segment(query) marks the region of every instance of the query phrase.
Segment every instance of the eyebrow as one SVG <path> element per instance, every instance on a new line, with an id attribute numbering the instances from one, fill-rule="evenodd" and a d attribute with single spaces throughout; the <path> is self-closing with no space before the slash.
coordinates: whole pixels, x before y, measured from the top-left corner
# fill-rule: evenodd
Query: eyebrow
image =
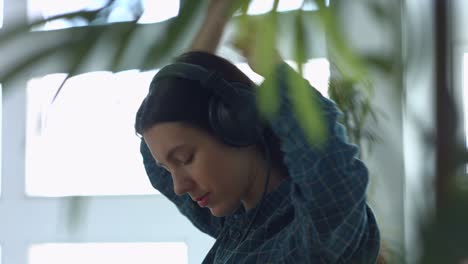
<path id="1" fill-rule="evenodd" d="M 181 144 L 176 146 L 169 150 L 167 154 L 166 155 L 166 160 L 173 158 L 174 154 L 178 151 L 179 151 L 184 148 L 188 147 L 188 144 L 184 143 Z M 161 167 L 165 167 L 165 165 L 157 160 L 155 159 L 157 165 Z"/>

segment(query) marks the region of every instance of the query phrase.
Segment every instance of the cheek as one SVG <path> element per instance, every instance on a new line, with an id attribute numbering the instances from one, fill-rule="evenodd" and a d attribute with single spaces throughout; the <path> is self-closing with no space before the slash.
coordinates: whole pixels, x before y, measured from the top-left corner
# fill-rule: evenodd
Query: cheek
<path id="1" fill-rule="evenodd" d="M 246 187 L 247 181 L 247 167 L 244 160 L 240 159 L 239 157 L 228 152 L 225 152 L 220 155 L 207 155 L 200 163 L 196 171 L 197 177 L 202 185 L 207 185 L 203 187 L 214 188 L 221 195 L 230 195 L 228 196 L 237 195 Z"/>

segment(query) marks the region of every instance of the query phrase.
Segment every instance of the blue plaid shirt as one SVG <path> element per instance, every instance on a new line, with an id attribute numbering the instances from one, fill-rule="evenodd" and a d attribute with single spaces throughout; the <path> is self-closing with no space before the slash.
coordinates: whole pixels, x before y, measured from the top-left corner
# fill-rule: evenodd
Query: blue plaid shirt
<path id="1" fill-rule="evenodd" d="M 178 208 L 197 228 L 216 239 L 215 243 L 202 263 L 375 263 L 380 246 L 379 230 L 372 212 L 366 202 L 366 190 L 368 182 L 368 172 L 365 165 L 356 156 L 359 148 L 347 142 L 346 133 L 343 126 L 336 121 L 340 113 L 334 103 L 321 95 L 314 89 L 324 114 L 329 135 L 324 147 L 317 149 L 306 143 L 306 138 L 292 110 L 287 91 L 286 71 L 294 71 L 284 64 L 278 67 L 278 82 L 281 100 L 279 113 L 271 123 L 273 130 L 280 138 L 285 163 L 289 171 L 289 177 L 274 190 L 266 195 L 265 199 L 246 239 L 239 242 L 256 210 L 245 211 L 242 206 L 234 214 L 224 217 L 213 217 L 208 209 L 199 207 L 188 195 L 178 196 L 174 193 L 172 178 L 167 171 L 157 166 L 146 145 L 142 140 L 141 151 L 146 171 L 153 186 L 174 203 Z"/>

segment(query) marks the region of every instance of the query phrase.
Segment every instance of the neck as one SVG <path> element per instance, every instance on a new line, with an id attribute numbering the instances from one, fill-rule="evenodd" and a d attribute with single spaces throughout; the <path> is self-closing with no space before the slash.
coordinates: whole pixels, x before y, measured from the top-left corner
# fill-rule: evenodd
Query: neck
<path id="1" fill-rule="evenodd" d="M 253 166 L 253 172 L 251 175 L 251 179 L 249 182 L 249 188 L 242 202 L 246 210 L 253 209 L 261 199 L 263 194 L 265 190 L 265 182 L 267 178 L 268 169 L 269 163 L 268 165 L 265 159 L 262 159 Z M 273 191 L 281 184 L 282 180 L 286 178 L 286 176 L 282 174 L 280 169 L 273 166 L 271 169 L 269 182 L 267 188 L 267 193 Z"/>

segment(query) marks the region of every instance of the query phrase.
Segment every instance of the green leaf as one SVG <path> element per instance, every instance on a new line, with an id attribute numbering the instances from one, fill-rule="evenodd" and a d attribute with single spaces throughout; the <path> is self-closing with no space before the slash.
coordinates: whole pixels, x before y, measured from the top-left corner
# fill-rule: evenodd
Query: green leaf
<path id="1" fill-rule="evenodd" d="M 71 54 L 68 65 L 67 76 L 62 82 L 53 98 L 52 103 L 54 102 L 61 91 L 64 85 L 68 79 L 76 75 L 82 65 L 87 59 L 91 53 L 93 48 L 97 45 L 100 34 L 100 30 L 96 29 L 88 28 L 88 33 L 84 39 L 74 48 Z"/>
<path id="2" fill-rule="evenodd" d="M 240 0 L 239 3 L 239 8 L 241 12 L 240 18 L 237 21 L 237 26 L 240 35 L 238 37 L 241 39 L 246 39 L 248 34 L 249 34 L 249 19 L 250 19 L 247 13 L 250 2 L 250 0 Z"/>
<path id="3" fill-rule="evenodd" d="M 279 95 L 277 87 L 279 86 L 275 83 L 276 77 L 275 79 L 274 74 L 270 74 L 261 85 L 258 90 L 257 95 L 257 105 L 260 113 L 264 118 L 268 119 L 272 119 L 278 111 L 279 105 Z"/>
<path id="4" fill-rule="evenodd" d="M 123 27 L 121 31 L 114 32 L 117 34 L 116 39 L 117 39 L 116 50 L 112 59 L 111 64 L 112 71 L 115 72 L 119 70 L 121 65 L 123 56 L 124 56 L 125 52 L 129 46 L 132 39 L 137 30 L 137 24 L 143 13 L 141 9 L 137 16 L 134 20 L 127 24 L 127 23 L 122 25 Z M 141 1 L 139 5 L 142 5 Z"/>
<path id="5" fill-rule="evenodd" d="M 4 72 L 0 74 L 0 79 L 4 84 L 14 79 L 25 70 L 39 63 L 48 57 L 60 51 L 73 52 L 73 48 L 78 40 L 76 36 L 71 36 L 71 37 L 57 44 L 44 48 L 11 66 Z M 58 15 L 45 19 L 39 19 L 31 23 L 12 25 L 14 26 L 9 27 L 0 34 L 0 45 L 6 45 L 7 42 L 16 40 L 21 34 L 30 32 L 31 28 L 56 19 L 62 19 L 81 17 L 88 19 L 88 20 L 95 19 L 98 13 L 102 10 L 109 7 L 115 0 L 111 0 L 103 7 L 97 10 L 91 11 L 81 11 Z M 8 90 L 4 91 L 8 93 Z"/>
<path id="6" fill-rule="evenodd" d="M 30 32 L 32 28 L 54 20 L 61 19 L 71 19 L 79 17 L 84 19 L 88 21 L 88 22 L 94 20 L 102 10 L 109 8 L 116 0 L 110 0 L 106 5 L 99 9 L 90 11 L 82 10 L 74 12 L 61 14 L 50 17 L 46 19 L 43 18 L 37 19 L 31 22 L 25 23 L 21 23 L 7 27 L 1 30 L 0 39 L 0 45 L 4 45 L 8 41 L 10 41 L 15 38 L 22 33 L 26 33 Z"/>
<path id="7" fill-rule="evenodd" d="M 136 20 L 128 25 L 121 31 L 117 32 L 119 36 L 116 36 L 117 41 L 116 48 L 116 52 L 115 52 L 111 62 L 112 71 L 115 72 L 119 70 L 121 65 L 123 56 L 129 45 L 132 38 L 136 32 Z"/>
<path id="8" fill-rule="evenodd" d="M 239 8 L 241 12 L 242 15 L 247 15 L 248 8 L 251 1 L 249 0 L 239 0 L 238 2 L 237 0 L 238 6 L 233 7 L 236 9 Z"/>
<path id="9" fill-rule="evenodd" d="M 394 68 L 394 59 L 390 57 L 382 55 L 366 55 L 362 57 L 364 58 L 363 59 L 369 66 L 369 67 L 373 66 L 382 71 L 385 73 L 390 74 L 393 72 Z"/>
<path id="10" fill-rule="evenodd" d="M 306 53 L 306 48 L 308 45 L 307 40 L 305 37 L 305 27 L 303 21 L 303 15 L 302 17 L 303 12 L 304 11 L 300 10 L 296 12 L 294 23 L 295 21 L 295 58 L 298 65 L 301 69 L 300 72 L 302 72 L 302 65 L 307 62 L 308 55 Z"/>
<path id="11" fill-rule="evenodd" d="M 274 13 L 276 13 L 279 5 L 279 0 L 274 0 L 272 11 Z"/>
<path id="12" fill-rule="evenodd" d="M 277 14 L 275 10 L 267 13 L 261 22 L 255 25 L 262 28 L 255 29 L 258 35 L 254 44 L 254 56 L 253 60 L 256 64 L 257 70 L 261 75 L 265 76 L 265 80 L 261 87 L 258 91 L 257 102 L 260 114 L 269 119 L 272 118 L 279 108 L 279 95 L 277 89 L 275 71 L 278 58 L 276 46 L 277 24 Z"/>
<path id="13" fill-rule="evenodd" d="M 294 52 L 299 74 L 293 73 L 288 76 L 290 96 L 292 100 L 295 113 L 305 133 L 310 144 L 317 146 L 319 146 L 326 141 L 327 134 L 321 110 L 318 105 L 318 101 L 315 93 L 312 92 L 310 87 L 305 79 L 302 78 L 303 72 L 303 65 L 307 60 L 308 56 L 306 50 L 308 44 L 305 37 L 305 26 L 303 20 L 302 9 L 295 14 L 295 27 Z"/>
<path id="14" fill-rule="evenodd" d="M 337 66 L 342 72 L 343 78 L 352 80 L 357 82 L 369 79 L 367 69 L 365 63 L 353 52 L 338 25 L 338 16 L 332 12 L 335 12 L 332 6 L 328 7 L 325 4 L 324 0 L 317 0 L 316 2 L 319 8 L 318 13 L 319 20 L 324 28 L 327 36 L 327 42 L 329 45 L 329 52 L 332 59 Z"/>
<path id="15" fill-rule="evenodd" d="M 67 210 L 66 225 L 69 231 L 74 232 L 80 231 L 79 230 L 79 228 L 83 222 L 83 218 L 88 213 L 86 212 L 88 207 L 88 201 L 87 197 L 83 196 L 73 196 L 68 198 L 68 205 Z"/>
<path id="16" fill-rule="evenodd" d="M 381 2 L 377 1 L 366 1 L 366 5 L 370 11 L 379 21 L 388 22 L 392 20 L 392 12 L 389 11 L 387 6 L 383 5 Z"/>
<path id="17" fill-rule="evenodd" d="M 197 12 L 200 7 L 203 3 L 202 1 L 196 1 L 188 0 L 186 1 L 182 1 L 180 11 L 178 16 L 170 20 L 169 24 L 164 34 L 164 38 L 159 41 L 155 41 L 154 43 L 147 52 L 145 57 L 146 59 L 143 63 L 142 69 L 146 70 L 154 67 L 161 59 L 172 51 L 183 34 L 185 34 L 192 22 L 194 16 Z"/>
<path id="18" fill-rule="evenodd" d="M 301 77 L 303 73 L 292 73 L 288 74 L 289 90 L 289 94 L 292 101 L 293 109 L 304 132 L 309 143 L 317 147 L 321 147 L 328 137 L 325 125 L 325 121 L 323 115 L 322 110 L 319 106 L 317 95 L 312 91 L 306 80 Z"/>

